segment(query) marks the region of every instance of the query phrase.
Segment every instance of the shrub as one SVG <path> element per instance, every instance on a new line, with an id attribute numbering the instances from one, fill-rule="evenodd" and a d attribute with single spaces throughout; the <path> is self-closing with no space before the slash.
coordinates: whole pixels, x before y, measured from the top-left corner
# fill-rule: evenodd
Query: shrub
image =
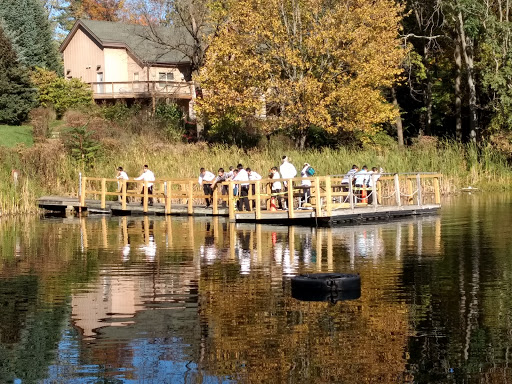
<path id="1" fill-rule="evenodd" d="M 35 141 L 42 141 L 50 137 L 51 132 L 50 127 L 50 123 L 55 120 L 56 116 L 54 111 L 49 108 L 38 107 L 32 110 L 29 115 L 31 124 L 33 128 L 33 136 Z"/>
<path id="2" fill-rule="evenodd" d="M 116 102 L 115 104 L 103 106 L 101 109 L 102 114 L 104 118 L 115 123 L 124 123 L 131 118 L 140 111 L 140 105 L 136 104 L 129 108 L 124 102 Z"/>
<path id="3" fill-rule="evenodd" d="M 41 106 L 46 107 L 53 106 L 59 120 L 68 109 L 91 106 L 93 102 L 93 93 L 89 85 L 83 82 L 79 79 L 74 78 L 67 80 L 58 76 L 55 72 L 50 71 L 40 68 L 36 68 L 31 77 L 34 84 L 38 89 L 39 95 L 39 102 Z"/>

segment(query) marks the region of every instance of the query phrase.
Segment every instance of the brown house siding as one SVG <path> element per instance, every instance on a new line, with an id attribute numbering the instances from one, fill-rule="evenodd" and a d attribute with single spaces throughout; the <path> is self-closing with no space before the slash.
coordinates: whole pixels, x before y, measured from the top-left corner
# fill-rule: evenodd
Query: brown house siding
<path id="1" fill-rule="evenodd" d="M 63 53 L 63 57 L 65 66 L 65 76 L 68 77 L 80 78 L 86 82 L 93 82 L 97 81 L 97 72 L 104 72 L 105 64 L 103 51 L 91 37 L 89 37 L 80 27 L 67 46 Z"/>

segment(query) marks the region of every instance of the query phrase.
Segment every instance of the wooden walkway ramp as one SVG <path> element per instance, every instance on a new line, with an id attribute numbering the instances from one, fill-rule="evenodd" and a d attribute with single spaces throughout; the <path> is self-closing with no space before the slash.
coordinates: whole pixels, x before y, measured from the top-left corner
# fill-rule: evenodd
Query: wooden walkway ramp
<path id="1" fill-rule="evenodd" d="M 296 224 L 322 226 L 343 223 L 377 220 L 387 220 L 392 218 L 436 213 L 440 208 L 440 174 L 432 173 L 416 173 L 412 174 L 372 174 L 373 187 L 354 188 L 351 177 L 348 184 L 342 184 L 343 176 L 329 176 L 308 178 L 310 186 L 306 185 L 304 178 L 264 180 L 219 183 L 210 195 L 206 195 L 195 179 L 159 179 L 154 181 L 152 196 L 148 193 L 147 182 L 131 180 L 120 182 L 116 179 L 80 177 L 79 184 L 80 196 L 74 197 L 45 196 L 39 199 L 39 207 L 48 211 L 73 212 L 78 214 L 155 215 L 226 216 L 233 222 L 252 222 L 289 225 Z M 286 182 L 288 187 L 284 192 L 272 193 L 271 186 L 274 181 Z M 290 209 L 280 210 L 275 208 L 279 199 Z M 245 198 L 250 206 L 251 211 L 242 211 Z M 247 192 L 247 197 L 236 194 L 243 189 Z M 206 198 L 212 199 L 210 207 L 206 207 Z"/>

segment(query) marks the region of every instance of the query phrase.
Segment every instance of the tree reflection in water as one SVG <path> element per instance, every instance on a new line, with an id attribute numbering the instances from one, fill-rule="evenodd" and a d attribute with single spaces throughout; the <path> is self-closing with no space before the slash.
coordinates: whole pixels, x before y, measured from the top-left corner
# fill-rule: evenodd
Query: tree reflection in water
<path id="1" fill-rule="evenodd" d="M 94 382 L 101 380 L 142 382 L 338 382 L 424 382 L 476 377 L 491 381 L 510 376 L 507 366 L 510 325 L 510 261 L 506 256 L 507 240 L 488 243 L 493 229 L 497 212 L 479 206 L 451 214 L 458 219 L 430 217 L 372 225 L 331 228 L 288 227 L 232 224 L 221 218 L 179 218 L 169 217 L 60 219 L 0 221 L 0 360 L 0 382 L 21 379 L 25 382 L 51 381 Z M 297 273 L 323 271 L 361 273 L 362 293 L 358 300 L 333 303 L 301 301 L 291 298 L 289 278 Z M 498 213 L 501 223 L 509 219 Z"/>

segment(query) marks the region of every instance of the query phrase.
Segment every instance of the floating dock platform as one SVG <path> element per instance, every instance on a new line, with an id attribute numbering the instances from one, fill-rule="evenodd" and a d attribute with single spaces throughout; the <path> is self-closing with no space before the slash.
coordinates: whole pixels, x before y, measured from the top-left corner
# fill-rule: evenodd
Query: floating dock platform
<path id="1" fill-rule="evenodd" d="M 115 179 L 80 177 L 79 184 L 80 195 L 76 197 L 45 196 L 39 199 L 38 204 L 42 209 L 70 214 L 109 214 L 121 216 L 148 215 L 226 216 L 233 222 L 290 225 L 328 226 L 369 221 L 386 220 L 401 217 L 436 214 L 441 207 L 440 200 L 440 181 L 441 175 L 432 173 L 413 173 L 415 174 L 372 175 L 374 188 L 369 187 L 355 188 L 350 181 L 348 185 L 342 184 L 343 176 L 310 177 L 311 186 L 304 186 L 304 178 L 222 183 L 228 188 L 222 188 L 221 184 L 213 190 L 212 195 L 206 195 L 195 179 L 176 179 L 154 180 L 153 194 L 149 194 L 147 182 L 129 180 L 120 182 Z M 272 193 L 271 184 L 276 181 L 288 182 L 288 188 L 284 193 Z M 293 209 L 280 210 L 276 209 L 277 200 L 281 200 Z M 248 211 L 236 210 L 243 208 L 245 198 L 252 209 Z M 247 196 L 237 196 L 235 191 L 243 189 L 248 192 Z M 207 198 L 211 206 L 206 207 Z M 94 198 L 86 199 L 86 195 Z"/>

